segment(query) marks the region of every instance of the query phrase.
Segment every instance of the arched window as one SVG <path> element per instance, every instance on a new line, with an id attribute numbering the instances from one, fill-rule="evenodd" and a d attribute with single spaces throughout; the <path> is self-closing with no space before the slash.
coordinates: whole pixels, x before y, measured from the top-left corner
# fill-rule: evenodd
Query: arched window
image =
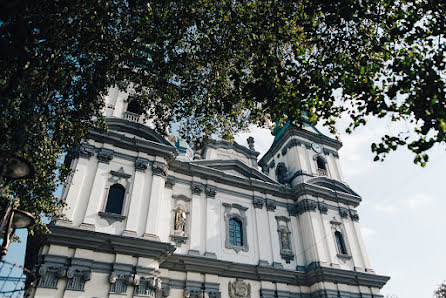
<path id="1" fill-rule="evenodd" d="M 232 217 L 229 221 L 229 241 L 231 245 L 238 246 L 243 246 L 242 224 L 242 222 Z"/>
<path id="2" fill-rule="evenodd" d="M 143 114 L 143 111 L 140 104 L 136 100 L 132 100 L 128 103 L 127 110 L 127 111 L 132 113 L 140 115 Z"/>
<path id="3" fill-rule="evenodd" d="M 344 238 L 341 232 L 337 231 L 336 230 L 335 235 L 337 247 L 339 254 L 343 254 L 346 255 L 347 253 L 347 251 L 345 243 Z"/>
<path id="4" fill-rule="evenodd" d="M 113 184 L 110 188 L 108 195 L 107 202 L 105 210 L 105 212 L 110 213 L 121 214 L 123 205 L 125 190 L 125 189 L 122 185 L 118 184 Z"/>

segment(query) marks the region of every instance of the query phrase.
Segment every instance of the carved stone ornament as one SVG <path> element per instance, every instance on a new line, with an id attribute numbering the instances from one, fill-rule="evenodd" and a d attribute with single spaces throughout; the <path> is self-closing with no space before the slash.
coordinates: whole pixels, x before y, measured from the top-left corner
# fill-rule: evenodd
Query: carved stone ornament
<path id="1" fill-rule="evenodd" d="M 289 204 L 287 205 L 287 209 L 288 211 L 290 216 L 296 216 L 297 214 L 297 208 L 295 204 Z"/>
<path id="2" fill-rule="evenodd" d="M 254 145 L 255 141 L 253 137 L 251 135 L 247 140 L 248 145 L 250 150 L 255 150 Z"/>
<path id="3" fill-rule="evenodd" d="M 340 207 L 339 209 L 339 213 L 342 219 L 343 218 L 347 218 L 349 214 L 348 209 Z"/>
<path id="4" fill-rule="evenodd" d="M 229 282 L 228 287 L 229 298 L 246 298 L 251 297 L 251 285 L 248 283 L 243 282 L 243 280 L 237 279 L 233 282 Z"/>
<path id="5" fill-rule="evenodd" d="M 166 173 L 167 169 L 165 164 L 159 163 L 154 163 L 152 166 L 153 175 L 164 177 L 166 177 Z"/>
<path id="6" fill-rule="evenodd" d="M 113 150 L 105 149 L 101 149 L 101 150 L 97 155 L 98 160 L 100 163 L 104 163 L 109 164 L 109 163 L 113 158 L 114 152 Z"/>
<path id="7" fill-rule="evenodd" d="M 199 184 L 194 184 L 190 187 L 192 188 L 192 193 L 196 195 L 200 195 L 201 194 L 203 190 L 203 186 Z"/>
<path id="8" fill-rule="evenodd" d="M 263 198 L 259 197 L 254 197 L 253 200 L 253 204 L 255 208 L 262 209 L 264 205 L 264 201 L 265 202 Z"/>
<path id="9" fill-rule="evenodd" d="M 169 176 L 166 178 L 165 187 L 171 189 L 172 189 L 176 182 L 175 179 L 175 177 Z"/>
<path id="10" fill-rule="evenodd" d="M 94 147 L 90 145 L 86 144 L 82 144 L 73 149 L 73 157 L 76 158 L 80 158 L 78 157 L 89 159 L 94 155 Z"/>
<path id="11" fill-rule="evenodd" d="M 206 186 L 205 191 L 206 197 L 213 198 L 215 198 L 216 194 L 216 188 L 211 186 Z"/>
<path id="12" fill-rule="evenodd" d="M 266 207 L 268 211 L 275 211 L 276 208 L 276 204 L 274 200 L 271 200 L 267 199 L 266 202 Z"/>
<path id="13" fill-rule="evenodd" d="M 135 162 L 135 169 L 136 171 L 145 172 L 148 166 L 148 160 L 138 158 Z"/>

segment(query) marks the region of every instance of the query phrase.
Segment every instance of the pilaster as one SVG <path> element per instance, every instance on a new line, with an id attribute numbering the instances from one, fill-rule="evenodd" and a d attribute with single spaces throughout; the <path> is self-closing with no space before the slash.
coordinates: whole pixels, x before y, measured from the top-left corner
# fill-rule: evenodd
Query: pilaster
<path id="1" fill-rule="evenodd" d="M 196 255 L 203 253 L 204 247 L 204 242 L 205 224 L 206 222 L 204 216 L 204 199 L 202 198 L 204 189 L 203 185 L 199 183 L 194 182 L 191 186 L 192 190 L 191 213 L 191 222 L 190 241 L 189 254 Z"/>
<path id="2" fill-rule="evenodd" d="M 160 213 L 160 205 L 163 199 L 164 190 L 165 186 L 165 181 L 167 170 L 167 164 L 159 161 L 155 161 L 152 165 L 152 183 L 151 187 L 149 205 L 148 214 L 144 236 L 146 238 L 159 240 L 158 229 Z"/>

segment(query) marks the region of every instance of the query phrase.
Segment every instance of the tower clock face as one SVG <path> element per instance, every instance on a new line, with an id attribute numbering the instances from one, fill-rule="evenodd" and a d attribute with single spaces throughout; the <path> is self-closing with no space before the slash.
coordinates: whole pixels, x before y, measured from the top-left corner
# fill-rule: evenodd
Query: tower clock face
<path id="1" fill-rule="evenodd" d="M 312 143 L 312 145 L 311 145 L 313 150 L 317 153 L 322 153 L 322 147 L 321 145 L 316 143 Z"/>

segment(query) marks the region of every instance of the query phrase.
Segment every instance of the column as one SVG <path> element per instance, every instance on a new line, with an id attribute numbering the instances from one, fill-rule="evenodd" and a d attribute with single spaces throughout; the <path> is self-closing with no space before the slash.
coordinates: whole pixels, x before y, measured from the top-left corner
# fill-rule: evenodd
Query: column
<path id="1" fill-rule="evenodd" d="M 141 236 L 139 227 L 139 219 L 142 215 L 144 195 L 146 194 L 146 172 L 148 165 L 148 160 L 138 157 L 135 162 L 135 168 L 134 177 L 130 199 L 129 210 L 127 218 L 126 225 L 125 229 L 123 233 L 124 236 Z"/>
<path id="2" fill-rule="evenodd" d="M 99 163 L 97 168 L 96 173 L 93 184 L 93 187 L 91 192 L 83 221 L 82 226 L 93 229 L 96 222 L 98 212 L 101 210 L 101 207 L 105 199 L 105 191 L 107 180 L 109 176 L 109 164 L 112 159 L 114 154 L 113 150 L 103 148 L 98 154 L 97 157 Z"/>
<path id="3" fill-rule="evenodd" d="M 145 230 L 144 237 L 150 239 L 159 240 L 158 231 L 159 220 L 160 206 L 163 196 L 165 184 L 165 180 L 167 169 L 167 165 L 163 162 L 155 161 L 152 166 L 152 183 L 150 193 L 149 203 L 149 207 Z"/>
<path id="4" fill-rule="evenodd" d="M 192 186 L 191 216 L 190 244 L 189 254 L 195 255 L 199 255 L 201 250 L 202 242 L 201 244 L 202 236 L 202 231 L 205 227 L 204 222 L 205 224 L 204 218 L 202 218 L 202 214 L 204 213 L 201 195 L 204 189 L 202 185 L 197 183 L 193 183 Z"/>

